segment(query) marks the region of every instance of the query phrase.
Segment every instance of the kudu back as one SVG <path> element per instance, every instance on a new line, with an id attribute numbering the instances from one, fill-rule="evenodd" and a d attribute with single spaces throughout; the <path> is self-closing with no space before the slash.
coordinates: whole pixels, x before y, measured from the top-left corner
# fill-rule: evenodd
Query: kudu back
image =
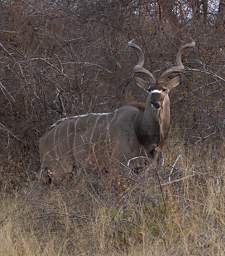
<path id="1" fill-rule="evenodd" d="M 40 139 L 39 144 L 41 167 L 40 177 L 45 182 L 59 183 L 73 172 L 73 167 L 80 166 L 86 167 L 89 166 L 95 168 L 105 164 L 106 162 L 117 163 L 127 165 L 131 159 L 145 155 L 152 158 L 158 158 L 168 134 L 170 126 L 170 104 L 169 93 L 171 89 L 176 87 L 180 82 L 180 73 L 184 71 L 184 67 L 182 61 L 182 54 L 185 49 L 196 46 L 194 42 L 186 44 L 179 49 L 176 58 L 176 65 L 168 69 L 161 74 L 158 79 L 149 71 L 144 68 L 144 56 L 143 52 L 139 46 L 135 44 L 133 40 L 128 43 L 128 47 L 134 48 L 138 56 L 138 63 L 134 66 L 133 75 L 138 86 L 142 87 L 148 94 L 145 104 L 140 105 L 136 104 L 129 104 L 121 107 L 112 112 L 106 113 L 88 113 L 83 115 L 73 116 L 61 119 L 54 123 Z M 144 74 L 147 79 L 140 78 L 140 74 Z"/>

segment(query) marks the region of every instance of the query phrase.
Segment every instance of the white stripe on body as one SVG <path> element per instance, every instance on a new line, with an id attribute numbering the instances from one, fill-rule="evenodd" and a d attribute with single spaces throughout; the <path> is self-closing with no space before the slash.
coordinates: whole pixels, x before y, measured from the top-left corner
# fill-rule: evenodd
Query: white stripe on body
<path id="1" fill-rule="evenodd" d="M 51 129 L 58 125 L 60 123 L 66 120 L 71 119 L 86 117 L 90 115 L 99 116 L 109 115 L 113 112 L 108 112 L 104 113 L 89 113 L 75 116 L 71 116 L 63 118 L 58 120 L 49 127 L 49 129 Z"/>
<path id="2" fill-rule="evenodd" d="M 70 146 L 70 135 L 69 137 L 70 133 L 69 135 L 70 121 L 67 125 L 67 133 L 66 137 L 67 135 L 66 142 L 67 140 L 67 145 L 68 149 L 72 148 Z"/>
<path id="3" fill-rule="evenodd" d="M 96 119 L 95 123 L 92 129 L 92 131 L 89 142 L 92 143 L 93 143 L 92 138 L 93 140 L 95 129 L 96 131 L 97 124 L 99 120 L 102 116 L 100 114 Z"/>
<path id="4" fill-rule="evenodd" d="M 74 135 L 73 146 L 73 150 L 72 148 L 73 152 L 73 161 L 76 161 L 76 149 L 75 151 L 76 147 L 76 138 L 77 128 L 77 124 L 79 120 L 79 118 L 77 118 L 76 122 L 75 120 L 74 131 Z"/>
<path id="5" fill-rule="evenodd" d="M 111 143 L 110 128 L 111 121 L 110 123 L 109 118 L 109 116 L 106 116 L 106 142 L 107 142 Z"/>
<path id="6" fill-rule="evenodd" d="M 56 127 L 54 133 L 53 138 L 54 152 L 56 157 L 56 161 L 60 160 L 59 159 L 59 156 L 57 151 L 57 147 L 56 138 L 57 129 Z"/>
<path id="7" fill-rule="evenodd" d="M 71 153 L 71 150 L 73 150 L 73 161 L 77 160 L 76 159 L 76 154 L 78 150 L 79 153 L 79 145 L 77 148 L 76 142 L 77 130 L 77 126 L 80 118 L 84 117 L 93 116 L 97 116 L 94 127 L 93 127 L 91 136 L 89 141 L 92 142 L 95 130 L 98 122 L 102 116 L 106 116 L 109 121 L 109 115 L 113 113 L 113 112 L 110 112 L 106 113 L 88 113 L 86 114 L 69 117 L 63 118 L 54 123 L 50 128 L 51 129 L 55 129 L 53 132 L 53 148 L 47 152 L 46 153 L 46 158 L 48 154 L 48 157 L 52 160 L 54 159 L 60 165 L 65 173 L 66 169 L 63 163 L 63 161 L 59 161 L 62 153 L 60 149 L 60 145 L 58 142 L 59 138 L 57 135 L 59 131 L 57 130 L 63 127 L 57 127 L 58 124 L 62 122 L 70 119 L 74 119 L 75 122 L 74 127 L 73 149 L 70 149 L 69 141 L 70 135 L 69 130 L 70 126 L 71 125 L 67 124 L 66 131 L 66 135 L 67 137 L 65 141 L 67 144 L 68 149 L 67 152 L 63 152 L 64 155 L 67 155 Z M 83 144 L 88 144 L 88 143 L 84 137 L 80 136 L 83 141 Z M 53 151 L 55 157 L 55 159 L 51 153 Z M 107 130 L 109 130 L 109 125 L 111 124 L 107 125 Z M 114 110 L 114 116 L 115 118 L 115 112 L 118 110 Z M 108 121 L 106 122 L 109 123 Z"/>

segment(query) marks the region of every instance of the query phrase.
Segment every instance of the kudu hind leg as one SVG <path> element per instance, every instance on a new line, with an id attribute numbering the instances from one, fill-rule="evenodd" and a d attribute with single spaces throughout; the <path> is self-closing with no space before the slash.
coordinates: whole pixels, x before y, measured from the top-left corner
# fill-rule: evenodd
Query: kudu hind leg
<path id="1" fill-rule="evenodd" d="M 50 184 L 57 185 L 64 184 L 68 182 L 71 178 L 73 173 L 73 165 L 67 165 L 66 168 L 60 168 L 59 166 L 43 167 L 41 168 L 39 176 L 39 181 L 43 184 L 52 185 Z"/>
<path id="2" fill-rule="evenodd" d="M 47 168 L 49 167 L 41 167 L 40 172 L 38 178 L 39 182 L 46 185 L 50 185 L 52 182 L 51 174 L 49 169 Z"/>

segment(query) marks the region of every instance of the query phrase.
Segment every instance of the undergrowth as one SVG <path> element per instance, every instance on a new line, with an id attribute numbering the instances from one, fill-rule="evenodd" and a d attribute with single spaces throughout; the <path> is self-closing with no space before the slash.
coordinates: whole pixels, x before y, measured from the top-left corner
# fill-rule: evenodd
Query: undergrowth
<path id="1" fill-rule="evenodd" d="M 96 177 L 95 173 L 79 170 L 67 186 L 50 187 L 41 185 L 36 182 L 30 182 L 27 187 L 12 195 L 1 193 L 0 232 L 0 255 L 97 255 L 225 255 L 225 224 L 224 183 L 225 179 L 223 158 L 218 154 L 212 158 L 215 153 L 211 147 L 207 147 L 207 154 L 202 154 L 204 148 L 199 145 L 191 149 L 174 142 L 169 143 L 168 148 L 165 153 L 166 158 L 164 167 L 158 172 L 160 179 L 160 184 L 154 171 L 148 168 L 138 174 L 131 173 L 123 178 L 123 189 L 117 190 L 106 181 L 114 174 L 105 173 Z"/>

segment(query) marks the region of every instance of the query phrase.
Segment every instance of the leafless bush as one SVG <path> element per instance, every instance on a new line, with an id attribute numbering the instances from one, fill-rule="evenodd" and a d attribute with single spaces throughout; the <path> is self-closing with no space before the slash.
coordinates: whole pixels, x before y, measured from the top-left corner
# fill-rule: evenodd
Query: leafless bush
<path id="1" fill-rule="evenodd" d="M 12 179 L 18 180 L 21 176 L 21 182 L 34 177 L 35 171 L 39 168 L 37 140 L 49 125 L 60 117 L 56 96 L 57 90 L 61 91 L 67 115 L 95 111 L 108 111 L 129 100 L 144 98 L 132 82 L 128 83 L 130 77 L 131 67 L 135 57 L 126 48 L 128 41 L 133 38 L 141 45 L 145 52 L 147 61 L 146 65 L 156 72 L 164 68 L 163 64 L 170 65 L 180 44 L 193 38 L 197 43 L 197 51 L 189 56 L 186 66 L 195 70 L 187 71 L 182 84 L 172 96 L 172 120 L 175 131 L 174 136 L 181 136 L 187 145 L 200 145 L 204 148 L 208 148 L 210 144 L 216 148 L 217 152 L 221 151 L 224 128 L 224 79 L 225 75 L 224 66 L 225 51 L 224 46 L 225 37 L 221 32 L 221 25 L 224 21 L 222 3 L 219 10 L 212 4 L 205 8 L 208 1 L 203 1 L 197 5 L 192 1 L 169 1 L 166 6 L 163 1 L 141 1 L 137 4 L 133 1 L 78 1 L 24 1 L 5 1 L 0 4 L 1 19 L 0 34 L 0 56 L 1 60 L 0 71 L 0 115 L 1 157 L 2 161 L 1 176 L 9 175 L 11 184 L 19 184 Z M 17 174 L 11 164 L 20 166 L 21 160 L 23 168 Z M 25 176 L 23 169 L 27 170 Z"/>

